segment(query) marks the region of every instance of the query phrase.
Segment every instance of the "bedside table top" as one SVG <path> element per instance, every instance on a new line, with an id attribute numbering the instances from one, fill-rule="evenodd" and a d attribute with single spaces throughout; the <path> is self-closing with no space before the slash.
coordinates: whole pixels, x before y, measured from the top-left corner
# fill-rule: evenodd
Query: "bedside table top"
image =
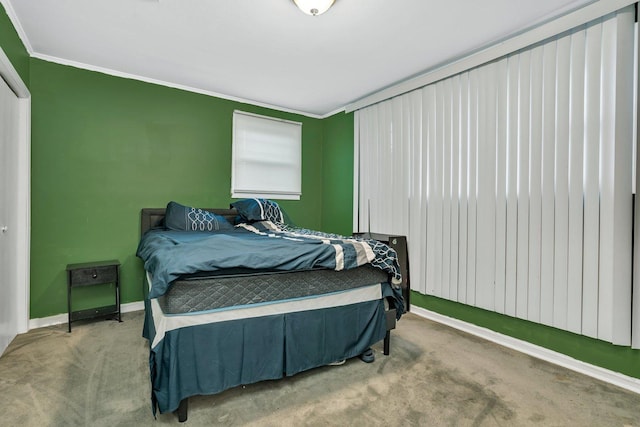
<path id="1" fill-rule="evenodd" d="M 110 260 L 108 261 L 102 261 L 82 263 L 70 264 L 67 265 L 66 270 L 68 271 L 86 268 L 91 268 L 111 266 L 119 266 L 120 262 L 117 260 Z"/>

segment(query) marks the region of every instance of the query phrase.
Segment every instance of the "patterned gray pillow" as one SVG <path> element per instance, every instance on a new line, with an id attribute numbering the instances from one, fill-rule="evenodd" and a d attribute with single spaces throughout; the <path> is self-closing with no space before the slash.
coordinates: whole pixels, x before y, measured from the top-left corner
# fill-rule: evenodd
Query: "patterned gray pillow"
<path id="1" fill-rule="evenodd" d="M 285 223 L 285 220 L 283 212 L 277 203 L 271 200 L 256 198 L 250 199 L 243 199 L 231 204 L 231 207 L 236 209 L 243 220 L 248 222 L 257 221 L 271 221 L 275 223 Z"/>
<path id="2" fill-rule="evenodd" d="M 172 201 L 167 204 L 165 219 L 165 227 L 171 230 L 188 231 L 201 231 L 210 232 L 224 230 L 232 230 L 233 227 L 224 217 L 202 209 L 182 205 L 176 202 Z"/>

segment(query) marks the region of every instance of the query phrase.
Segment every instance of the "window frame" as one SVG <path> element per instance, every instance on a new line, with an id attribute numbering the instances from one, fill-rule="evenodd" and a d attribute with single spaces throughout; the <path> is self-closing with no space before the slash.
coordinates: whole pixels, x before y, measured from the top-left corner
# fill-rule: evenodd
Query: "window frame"
<path id="1" fill-rule="evenodd" d="M 300 200 L 302 189 L 302 123 L 238 110 L 234 110 L 233 114 L 232 145 L 231 198 L 263 198 L 287 200 Z M 297 160 L 281 167 L 279 172 L 283 175 L 296 175 L 293 190 L 287 190 L 283 188 L 268 188 L 261 186 L 266 183 L 254 177 L 248 188 L 237 189 L 237 184 L 240 179 L 245 181 L 252 178 L 242 175 L 246 168 L 241 164 L 247 160 L 239 154 L 240 134 L 248 129 L 246 125 L 248 119 L 253 125 L 261 123 L 272 127 L 276 125 L 284 133 L 291 133 L 286 136 L 278 135 L 282 138 L 293 137 L 289 140 L 283 139 L 284 144 L 296 145 L 291 152 Z M 287 173 L 282 170 L 291 168 L 293 172 Z M 277 165 L 273 167 L 275 172 L 278 168 Z M 269 167 L 265 161 L 263 167 Z M 273 134 L 268 134 L 273 137 Z"/>

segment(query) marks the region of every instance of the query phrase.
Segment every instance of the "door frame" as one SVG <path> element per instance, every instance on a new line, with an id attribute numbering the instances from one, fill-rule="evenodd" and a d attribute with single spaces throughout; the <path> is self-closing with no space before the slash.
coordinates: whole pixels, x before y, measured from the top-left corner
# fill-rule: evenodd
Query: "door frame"
<path id="1" fill-rule="evenodd" d="M 17 96 L 19 105 L 19 122 L 17 156 L 18 171 L 17 182 L 17 201 L 14 212 L 17 216 L 17 228 L 15 232 L 18 236 L 16 249 L 17 267 L 16 278 L 18 286 L 16 304 L 18 333 L 23 333 L 29 330 L 30 273 L 30 201 L 31 197 L 30 190 L 31 122 L 31 95 L 27 87 L 0 46 L 0 75 Z"/>

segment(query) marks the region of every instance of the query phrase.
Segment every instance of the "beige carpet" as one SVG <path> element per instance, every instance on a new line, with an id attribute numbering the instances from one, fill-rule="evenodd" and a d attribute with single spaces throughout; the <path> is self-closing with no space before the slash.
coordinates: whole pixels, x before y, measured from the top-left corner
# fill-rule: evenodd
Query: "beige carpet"
<path id="1" fill-rule="evenodd" d="M 376 361 L 368 365 L 356 358 L 340 366 L 320 368 L 280 380 L 239 387 L 217 395 L 190 398 L 188 426 L 232 425 L 267 426 L 381 426 L 640 426 L 640 395 L 635 394 L 479 339 L 410 314 L 403 317 L 392 336 L 390 357 L 381 355 L 381 343 L 376 347 Z M 146 342 L 141 336 L 143 314 L 138 312 L 123 315 L 123 323 L 101 320 L 75 323 L 71 334 L 66 332 L 66 324 L 31 331 L 16 338 L 0 360 L 0 426 L 136 426 L 179 425 L 174 414 L 161 414 L 156 421 L 151 414 Z"/>

